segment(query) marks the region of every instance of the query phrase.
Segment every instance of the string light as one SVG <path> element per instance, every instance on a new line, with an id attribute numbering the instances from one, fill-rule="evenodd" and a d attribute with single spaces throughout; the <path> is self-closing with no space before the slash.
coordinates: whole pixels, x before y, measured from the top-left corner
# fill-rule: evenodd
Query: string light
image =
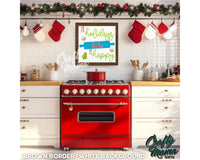
<path id="1" fill-rule="evenodd" d="M 87 13 L 97 15 L 100 13 L 104 13 L 107 17 L 109 11 L 109 17 L 111 17 L 114 15 L 120 14 L 124 12 L 126 12 L 130 17 L 135 16 L 136 16 L 140 13 L 136 12 L 139 10 L 145 16 L 150 16 L 155 13 L 159 13 L 162 15 L 180 14 L 180 7 L 179 3 L 174 4 L 176 5 L 165 6 L 162 4 L 158 4 L 160 5 L 155 4 L 152 6 L 145 4 L 136 5 L 130 4 L 124 4 L 123 7 L 118 4 L 112 4 L 104 3 L 96 5 L 92 4 L 87 4 L 81 3 L 77 4 L 71 3 L 70 5 L 69 3 L 67 10 L 64 11 L 69 12 L 71 12 L 75 10 L 73 9 L 80 11 L 73 14 L 79 14 L 81 18 L 82 17 Z M 61 8 L 58 3 L 53 3 L 55 4 L 33 4 L 32 6 L 28 6 L 25 4 L 20 4 L 20 14 L 23 15 L 29 14 L 33 16 L 36 14 L 34 13 L 42 14 L 54 12 L 62 12 L 64 6 Z M 49 7 L 51 10 L 47 11 Z"/>

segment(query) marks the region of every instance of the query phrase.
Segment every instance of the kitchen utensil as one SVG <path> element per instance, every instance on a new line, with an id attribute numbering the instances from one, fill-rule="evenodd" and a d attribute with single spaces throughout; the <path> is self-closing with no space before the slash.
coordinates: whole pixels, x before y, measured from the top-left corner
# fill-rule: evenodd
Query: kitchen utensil
<path id="1" fill-rule="evenodd" d="M 98 71 L 96 68 L 95 71 L 87 72 L 86 71 L 87 75 L 87 80 L 90 81 L 105 81 L 106 79 L 106 72 Z"/>
<path id="2" fill-rule="evenodd" d="M 136 65 L 136 64 L 135 60 L 130 60 L 132 64 L 132 66 L 133 66 L 135 70 L 137 70 Z"/>
<path id="3" fill-rule="evenodd" d="M 58 64 L 56 63 L 54 63 L 54 70 L 57 71 L 58 69 Z"/>
<path id="4" fill-rule="evenodd" d="M 136 60 L 136 62 L 138 70 L 140 70 L 139 61 L 140 60 Z"/>
<path id="5" fill-rule="evenodd" d="M 142 70 L 146 67 L 148 66 L 148 60 L 147 62 L 143 64 L 141 70 Z"/>
<path id="6" fill-rule="evenodd" d="M 52 71 L 52 66 L 50 62 L 48 65 L 49 71 Z"/>
<path id="7" fill-rule="evenodd" d="M 50 72 L 49 66 L 50 65 L 48 65 L 44 63 L 44 64 L 48 71 L 49 70 Z"/>

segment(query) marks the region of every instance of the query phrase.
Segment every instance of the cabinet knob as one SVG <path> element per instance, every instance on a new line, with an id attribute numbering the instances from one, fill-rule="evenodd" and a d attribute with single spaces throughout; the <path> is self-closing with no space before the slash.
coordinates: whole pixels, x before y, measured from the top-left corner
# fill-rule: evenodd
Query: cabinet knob
<path id="1" fill-rule="evenodd" d="M 73 109 L 72 105 L 70 108 L 69 106 L 69 111 L 72 111 Z"/>
<path id="2" fill-rule="evenodd" d="M 22 106 L 22 109 L 26 109 L 26 107 L 24 106 Z"/>
<path id="3" fill-rule="evenodd" d="M 30 101 L 27 99 L 20 99 L 20 101 Z"/>
<path id="4" fill-rule="evenodd" d="M 26 92 L 26 90 L 24 89 L 22 89 L 22 92 Z"/>
<path id="5" fill-rule="evenodd" d="M 20 120 L 20 122 L 29 122 L 29 120 Z"/>
<path id="6" fill-rule="evenodd" d="M 168 92 L 168 90 L 163 90 L 166 92 Z"/>
<path id="7" fill-rule="evenodd" d="M 162 99 L 162 101 L 172 101 L 172 99 Z"/>
<path id="8" fill-rule="evenodd" d="M 168 127 L 166 126 L 163 128 L 168 129 Z"/>
<path id="9" fill-rule="evenodd" d="M 166 106 L 163 108 L 168 109 L 168 107 Z"/>
<path id="10" fill-rule="evenodd" d="M 26 129 L 26 127 L 24 126 L 20 129 Z"/>

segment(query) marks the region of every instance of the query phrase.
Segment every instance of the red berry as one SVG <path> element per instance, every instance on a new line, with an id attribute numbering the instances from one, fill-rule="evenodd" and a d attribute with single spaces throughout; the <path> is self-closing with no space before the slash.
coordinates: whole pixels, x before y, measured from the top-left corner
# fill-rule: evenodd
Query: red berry
<path id="1" fill-rule="evenodd" d="M 138 11 L 136 12 L 139 14 L 142 12 Z"/>
<path id="2" fill-rule="evenodd" d="M 101 6 L 101 4 L 99 4 L 96 6 L 100 8 Z"/>
<path id="3" fill-rule="evenodd" d="M 30 7 L 26 6 L 27 9 Z"/>
<path id="4" fill-rule="evenodd" d="M 72 7 L 68 6 L 68 10 L 69 9 Z"/>
<path id="5" fill-rule="evenodd" d="M 127 10 L 128 8 L 127 4 L 126 6 L 125 4 L 123 7 L 124 10 Z"/>
<path id="6" fill-rule="evenodd" d="M 78 7 L 74 6 L 74 10 L 75 9 Z"/>
<path id="7" fill-rule="evenodd" d="M 20 3 L 20 7 L 21 9 L 21 5 Z"/>
<path id="8" fill-rule="evenodd" d="M 157 5 L 155 4 L 154 3 L 153 8 L 156 8 L 157 10 Z"/>
<path id="9" fill-rule="evenodd" d="M 116 4 L 116 8 L 119 8 L 121 6 L 118 4 Z"/>
<path id="10" fill-rule="evenodd" d="M 102 4 L 101 7 L 104 8 L 104 4 Z"/>

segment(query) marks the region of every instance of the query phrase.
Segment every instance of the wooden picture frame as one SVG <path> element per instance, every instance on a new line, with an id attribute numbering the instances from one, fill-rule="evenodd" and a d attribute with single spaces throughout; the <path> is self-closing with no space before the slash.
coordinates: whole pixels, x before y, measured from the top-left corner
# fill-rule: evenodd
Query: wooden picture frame
<path id="1" fill-rule="evenodd" d="M 75 38 L 75 64 L 77 65 L 81 64 L 96 65 L 118 65 L 118 23 L 76 23 L 75 30 L 76 33 Z"/>

